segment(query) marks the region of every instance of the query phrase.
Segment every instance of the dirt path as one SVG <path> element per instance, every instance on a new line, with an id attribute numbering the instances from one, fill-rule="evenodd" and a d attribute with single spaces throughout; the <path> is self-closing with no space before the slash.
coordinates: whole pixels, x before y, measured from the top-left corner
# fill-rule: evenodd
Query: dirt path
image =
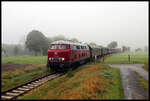
<path id="1" fill-rule="evenodd" d="M 137 82 L 138 75 L 135 74 L 135 71 L 139 73 L 145 80 L 148 80 L 148 72 L 143 69 L 142 66 L 145 64 L 114 64 L 109 66 L 120 69 L 120 71 L 122 78 L 122 82 L 124 90 L 125 98 L 126 99 L 148 99 L 148 95 L 144 88 L 143 87 L 139 85 L 138 80 Z"/>
<path id="2" fill-rule="evenodd" d="M 22 68 L 28 66 L 32 66 L 32 64 L 20 64 L 8 63 L 4 63 L 6 64 L 2 64 L 1 67 L 2 72 L 7 71 L 14 70 L 15 69 Z"/>

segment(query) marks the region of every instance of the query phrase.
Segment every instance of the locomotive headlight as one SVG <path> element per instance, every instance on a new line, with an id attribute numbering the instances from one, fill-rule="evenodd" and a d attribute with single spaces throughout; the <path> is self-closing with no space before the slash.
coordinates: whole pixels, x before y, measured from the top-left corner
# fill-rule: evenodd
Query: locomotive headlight
<path id="1" fill-rule="evenodd" d="M 53 60 L 53 58 L 49 58 L 49 60 Z"/>
<path id="2" fill-rule="evenodd" d="M 62 61 L 64 61 L 64 58 L 62 58 Z"/>

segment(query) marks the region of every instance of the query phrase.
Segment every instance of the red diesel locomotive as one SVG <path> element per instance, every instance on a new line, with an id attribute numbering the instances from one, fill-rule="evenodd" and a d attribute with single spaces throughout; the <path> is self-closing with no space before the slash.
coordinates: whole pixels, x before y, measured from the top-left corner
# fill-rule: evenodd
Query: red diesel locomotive
<path id="1" fill-rule="evenodd" d="M 52 69 L 50 70 L 56 71 L 60 71 L 64 70 L 62 71 L 69 69 L 67 68 L 73 67 L 77 64 L 81 64 L 90 60 L 90 53 L 88 45 L 81 43 L 77 43 L 69 41 L 64 41 L 60 40 L 62 41 L 56 41 L 50 44 L 49 48 L 48 49 L 48 56 L 47 67 L 49 67 Z"/>

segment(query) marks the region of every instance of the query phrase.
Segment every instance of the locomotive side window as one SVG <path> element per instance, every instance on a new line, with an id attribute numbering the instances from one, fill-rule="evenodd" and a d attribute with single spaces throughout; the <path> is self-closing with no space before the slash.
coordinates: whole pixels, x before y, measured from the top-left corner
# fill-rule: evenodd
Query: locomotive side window
<path id="1" fill-rule="evenodd" d="M 56 49 L 56 45 L 55 44 L 51 44 L 53 45 L 50 45 L 49 49 Z"/>
<path id="2" fill-rule="evenodd" d="M 76 46 L 74 45 L 70 45 L 70 49 L 72 50 L 76 50 Z"/>
<path id="3" fill-rule="evenodd" d="M 66 49 L 66 45 L 60 44 L 58 48 L 59 49 Z"/>
<path id="4" fill-rule="evenodd" d="M 74 49 L 73 45 L 70 45 L 70 49 L 73 50 Z"/>

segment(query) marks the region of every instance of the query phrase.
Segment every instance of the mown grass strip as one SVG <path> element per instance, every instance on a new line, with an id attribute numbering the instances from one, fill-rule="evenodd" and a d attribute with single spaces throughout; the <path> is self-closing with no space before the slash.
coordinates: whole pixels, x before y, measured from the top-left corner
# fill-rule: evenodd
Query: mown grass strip
<path id="1" fill-rule="evenodd" d="M 111 68 L 109 73 L 112 73 L 108 75 L 112 78 L 112 79 L 114 82 L 112 85 L 111 89 L 107 92 L 109 93 L 105 93 L 103 96 L 105 100 L 106 99 L 112 100 L 110 99 L 115 100 L 113 99 L 119 100 L 124 99 L 124 91 L 122 86 L 122 82 L 120 74 L 120 70 L 115 68 L 112 69 Z"/>

